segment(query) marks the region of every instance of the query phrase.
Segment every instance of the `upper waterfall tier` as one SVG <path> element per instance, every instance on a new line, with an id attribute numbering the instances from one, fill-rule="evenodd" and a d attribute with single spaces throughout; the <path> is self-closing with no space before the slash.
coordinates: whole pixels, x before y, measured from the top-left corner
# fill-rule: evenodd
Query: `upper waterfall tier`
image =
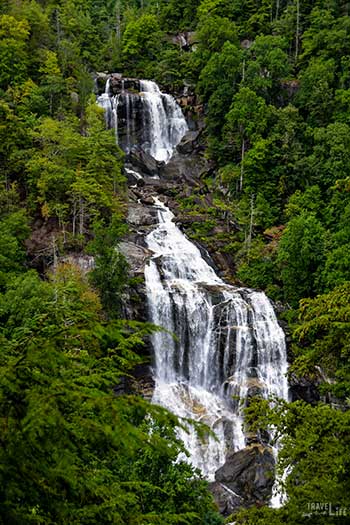
<path id="1" fill-rule="evenodd" d="M 155 386 L 154 401 L 166 407 L 179 416 L 189 417 L 208 424 L 218 437 L 218 441 L 209 436 L 204 444 L 193 432 L 180 432 L 193 464 L 201 469 L 205 476 L 212 480 L 217 469 L 224 463 L 228 451 L 244 448 L 245 440 L 242 425 L 242 405 L 238 403 L 237 396 L 244 402 L 250 395 L 259 393 L 265 397 L 273 395 L 288 399 L 286 346 L 283 332 L 278 323 L 271 304 L 265 294 L 253 290 L 236 288 L 223 282 L 203 259 L 198 248 L 185 237 L 173 221 L 173 213 L 157 200 L 159 226 L 147 236 L 147 245 L 154 254 L 145 271 L 150 320 L 167 330 L 153 334 L 152 340 L 155 357 Z"/>
<path id="2" fill-rule="evenodd" d="M 156 83 L 146 80 L 123 79 L 115 75 L 107 79 L 105 91 L 98 99 L 99 104 L 105 111 L 107 126 L 115 128 L 117 141 L 127 154 L 135 146 L 139 146 L 158 161 L 167 162 L 171 157 L 176 146 L 188 130 L 187 124 L 180 107 L 171 95 L 162 93 Z"/>

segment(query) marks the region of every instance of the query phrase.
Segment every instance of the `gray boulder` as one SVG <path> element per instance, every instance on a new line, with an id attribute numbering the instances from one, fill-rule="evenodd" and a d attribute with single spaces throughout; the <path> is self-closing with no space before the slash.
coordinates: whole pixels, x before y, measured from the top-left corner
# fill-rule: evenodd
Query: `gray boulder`
<path id="1" fill-rule="evenodd" d="M 130 203 L 128 209 L 127 221 L 130 225 L 138 227 L 141 226 L 148 226 L 153 225 L 158 223 L 157 215 L 157 211 L 154 207 L 150 206 L 146 206 L 142 204 L 136 203 Z M 153 205 L 153 200 L 149 202 Z"/>
<path id="2" fill-rule="evenodd" d="M 141 174 L 153 176 L 158 175 L 159 171 L 159 164 L 152 156 L 148 154 L 140 148 L 134 147 L 129 154 L 128 159 L 134 170 Z"/>
<path id="3" fill-rule="evenodd" d="M 184 136 L 180 142 L 177 146 L 177 149 L 180 153 L 185 154 L 190 154 L 194 151 L 198 144 L 198 138 L 201 132 L 197 131 L 188 131 Z"/>
<path id="4" fill-rule="evenodd" d="M 152 252 L 145 247 L 139 246 L 134 243 L 130 241 L 121 241 L 118 247 L 121 253 L 123 254 L 130 266 L 130 270 L 131 274 L 136 275 L 144 275 L 144 268 L 147 261 L 152 254 Z"/>
<path id="5" fill-rule="evenodd" d="M 275 460 L 271 448 L 263 446 L 260 444 L 253 444 L 241 450 L 230 454 L 225 463 L 215 474 L 216 481 L 223 484 L 230 490 L 243 499 L 247 505 L 265 503 L 269 501 L 271 497 L 274 478 Z"/>
<path id="6" fill-rule="evenodd" d="M 244 502 L 240 496 L 229 490 L 226 486 L 219 482 L 213 482 L 209 484 L 209 489 L 212 494 L 217 505 L 220 513 L 225 517 L 230 515 L 236 510 L 242 506 Z"/>

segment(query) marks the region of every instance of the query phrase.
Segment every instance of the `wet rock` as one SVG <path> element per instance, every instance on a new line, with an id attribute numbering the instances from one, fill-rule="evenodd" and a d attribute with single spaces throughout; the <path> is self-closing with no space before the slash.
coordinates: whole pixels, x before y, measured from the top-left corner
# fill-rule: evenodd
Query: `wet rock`
<path id="1" fill-rule="evenodd" d="M 133 285 L 128 287 L 122 299 L 122 316 L 124 319 L 137 320 L 143 322 L 148 322 L 147 297 L 146 288 L 144 280 L 144 275 L 141 273 L 133 274 L 129 267 L 130 276 L 139 278 L 132 284 Z M 150 342 L 146 341 L 146 345 L 142 349 L 142 353 L 148 356 L 152 355 Z"/>
<path id="2" fill-rule="evenodd" d="M 314 404 L 320 401 L 320 395 L 318 387 L 320 382 L 316 379 L 312 379 L 305 377 L 298 377 L 294 374 L 291 374 L 289 378 L 290 393 L 291 397 L 291 401 L 303 400 L 304 401 L 311 404 Z"/>
<path id="3" fill-rule="evenodd" d="M 146 197 L 141 197 L 140 202 L 145 205 L 150 206 L 154 205 L 154 200 L 152 196 L 144 196 Z"/>
<path id="4" fill-rule="evenodd" d="M 228 489 L 225 485 L 219 482 L 213 482 L 209 484 L 209 489 L 212 494 L 217 505 L 220 513 L 224 516 L 228 516 L 243 505 L 243 501 L 241 497 Z"/>
<path id="5" fill-rule="evenodd" d="M 259 397 L 261 397 L 262 393 L 266 390 L 266 385 L 259 380 L 258 377 L 250 377 L 245 380 L 245 386 L 247 390 L 247 394 L 246 395 L 248 402 L 250 398 Z M 229 382 L 231 378 L 229 378 L 228 381 Z"/>
<path id="6" fill-rule="evenodd" d="M 128 185 L 132 186 L 136 185 L 137 186 L 143 186 L 145 183 L 144 178 L 141 174 L 134 170 L 131 166 L 125 165 L 123 170 L 127 180 L 128 184 Z"/>
<path id="7" fill-rule="evenodd" d="M 200 178 L 210 171 L 211 165 L 205 158 L 199 155 L 195 154 L 188 156 L 183 155 L 178 152 L 174 154 L 170 160 L 166 165 L 162 165 L 159 170 L 159 175 L 161 179 L 173 181 L 173 183 L 179 183 L 183 184 L 185 182 L 192 187 L 197 186 L 201 187 L 202 185 Z"/>
<path id="8" fill-rule="evenodd" d="M 106 83 L 109 76 L 110 75 L 106 72 L 97 72 L 94 74 L 95 90 L 97 94 L 102 94 L 105 90 Z"/>
<path id="9" fill-rule="evenodd" d="M 152 367 L 147 364 L 141 364 L 136 366 L 132 373 L 131 386 L 132 391 L 137 394 L 150 401 L 152 399 L 155 386 L 155 381 L 152 374 Z"/>
<path id="10" fill-rule="evenodd" d="M 225 463 L 215 474 L 216 481 L 224 484 L 227 488 L 235 493 L 244 500 L 247 505 L 251 505 L 259 503 L 268 502 L 271 497 L 274 480 L 274 471 L 275 461 L 271 449 L 258 444 L 252 444 L 244 449 L 230 454 Z"/>
<path id="11" fill-rule="evenodd" d="M 171 36 L 171 41 L 174 45 L 178 45 L 179 47 L 185 51 L 189 51 L 193 50 L 197 42 L 198 44 L 198 39 L 195 32 L 187 31 L 185 32 L 178 33 L 176 34 Z"/>
<path id="12" fill-rule="evenodd" d="M 152 370 L 150 365 L 146 364 L 139 364 L 131 372 L 129 376 L 124 376 L 120 377 L 119 381 L 114 387 L 114 394 L 118 396 L 128 394 L 139 395 L 150 401 L 152 398 L 154 390 L 155 382 L 152 376 Z"/>
<path id="13" fill-rule="evenodd" d="M 233 259 L 231 255 L 227 253 L 223 253 L 219 251 L 217 251 L 221 248 L 212 250 L 211 248 L 210 251 L 216 266 L 219 268 L 221 275 L 225 280 L 232 281 L 232 277 L 234 270 L 234 263 Z"/>
<path id="14" fill-rule="evenodd" d="M 114 95 L 118 94 L 123 90 L 127 90 L 136 92 L 140 92 L 140 80 L 133 78 L 125 78 L 119 73 L 114 73 L 109 76 L 110 80 L 110 93 Z"/>
<path id="15" fill-rule="evenodd" d="M 134 92 L 123 88 L 118 98 L 118 141 L 119 145 L 125 152 L 129 152 L 132 146 L 143 143 L 145 139 L 144 118 L 145 112 L 141 96 L 138 92 Z"/>
<path id="16" fill-rule="evenodd" d="M 177 146 L 177 150 L 181 153 L 187 155 L 191 154 L 195 149 L 198 144 L 198 138 L 200 134 L 199 131 L 188 131 L 184 136 L 180 142 Z"/>
<path id="17" fill-rule="evenodd" d="M 138 172 L 141 176 L 143 174 L 147 175 L 154 176 L 159 174 L 159 168 L 160 164 L 150 155 L 140 148 L 134 147 L 129 154 L 128 159 L 132 165 L 134 170 Z"/>

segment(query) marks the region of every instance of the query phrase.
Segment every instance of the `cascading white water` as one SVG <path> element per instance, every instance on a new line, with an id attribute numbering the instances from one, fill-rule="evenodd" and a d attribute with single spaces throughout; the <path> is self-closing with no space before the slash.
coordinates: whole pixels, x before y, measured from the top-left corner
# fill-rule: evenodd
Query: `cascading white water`
<path id="1" fill-rule="evenodd" d="M 117 145 L 119 143 L 118 130 L 118 109 L 120 97 L 120 93 L 114 96 L 111 96 L 110 91 L 110 78 L 106 80 L 105 92 L 100 95 L 97 100 L 98 105 L 104 109 L 105 115 L 106 124 L 107 128 L 114 128 L 115 132 L 116 141 Z"/>
<path id="2" fill-rule="evenodd" d="M 283 332 L 278 324 L 272 307 L 265 294 L 247 289 L 239 289 L 224 283 L 202 257 L 198 248 L 186 238 L 172 220 L 174 216 L 160 201 L 156 201 L 159 219 L 159 226 L 147 236 L 147 245 L 154 254 L 145 270 L 146 287 L 151 321 L 167 330 L 155 333 L 152 338 L 155 356 L 155 389 L 153 401 L 164 406 L 181 417 L 188 417 L 207 424 L 217 436 L 217 441 L 210 435 L 203 443 L 194 432 L 178 431 L 189 453 L 192 464 L 201 469 L 207 479 L 213 479 L 215 472 L 224 462 L 228 450 L 237 450 L 244 447 L 245 441 L 242 425 L 241 405 L 231 399 L 234 395 L 246 400 L 252 388 L 257 388 L 266 397 L 273 394 L 286 400 L 288 393 L 286 347 Z"/>
<path id="3" fill-rule="evenodd" d="M 144 145 L 145 150 L 158 161 L 168 161 L 172 155 L 174 148 L 179 142 L 188 129 L 188 127 L 180 108 L 171 95 L 161 93 L 156 83 L 148 80 L 141 80 L 140 85 L 143 101 L 145 107 L 146 117 L 145 127 L 148 131 L 148 140 Z"/>
<path id="4" fill-rule="evenodd" d="M 100 95 L 97 99 L 97 101 L 98 105 L 104 109 L 105 113 L 105 118 L 107 127 L 113 127 L 112 120 L 112 99 L 110 96 L 110 79 L 108 78 L 106 82 L 105 91 L 105 92 Z"/>
<path id="5" fill-rule="evenodd" d="M 118 94 L 116 95 L 111 100 L 113 118 L 113 122 L 112 126 L 113 128 L 114 126 L 116 143 L 119 144 L 118 125 L 118 110 L 120 95 Z"/>
<path id="6" fill-rule="evenodd" d="M 115 129 L 117 142 L 119 142 L 126 152 L 130 153 L 133 146 L 138 145 L 146 152 L 158 161 L 167 162 L 171 157 L 177 145 L 188 130 L 187 124 L 180 107 L 171 95 L 162 93 L 155 82 L 147 80 L 139 80 L 140 93 L 130 92 L 125 88 L 125 81 L 122 80 L 121 92 L 116 95 L 111 94 L 110 84 L 110 78 L 108 78 L 104 93 L 98 97 L 97 102 L 105 111 L 107 127 Z M 118 130 L 121 126 L 120 121 L 120 112 L 122 112 L 122 120 L 125 127 L 125 141 L 119 140 Z M 139 117 L 138 112 L 142 113 L 141 118 L 143 125 L 139 133 L 136 133 L 135 122 Z"/>

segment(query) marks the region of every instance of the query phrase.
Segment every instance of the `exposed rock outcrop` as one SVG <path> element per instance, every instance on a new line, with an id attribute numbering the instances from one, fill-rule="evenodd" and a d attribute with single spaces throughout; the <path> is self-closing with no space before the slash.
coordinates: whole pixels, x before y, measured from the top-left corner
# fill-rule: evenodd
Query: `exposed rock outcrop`
<path id="1" fill-rule="evenodd" d="M 133 167 L 135 169 L 141 174 L 150 176 L 154 177 L 159 175 L 159 169 L 162 164 L 158 162 L 150 155 L 139 147 L 133 147 L 130 152 L 128 157 L 128 161 Z"/>
<path id="2" fill-rule="evenodd" d="M 177 151 L 183 154 L 189 154 L 193 153 L 198 146 L 198 140 L 200 133 L 199 131 L 188 131 L 190 132 L 186 133 L 180 142 L 177 147 Z"/>
<path id="3" fill-rule="evenodd" d="M 214 499 L 218 507 L 220 513 L 224 516 L 228 516 L 232 514 L 236 510 L 244 505 L 244 499 L 237 494 L 236 494 L 223 484 L 217 481 L 210 483 L 209 488 L 214 497 Z"/>
<path id="4" fill-rule="evenodd" d="M 187 31 L 175 34 L 170 37 L 173 44 L 177 45 L 182 49 L 185 51 L 190 51 L 195 49 L 195 47 L 199 40 L 196 34 L 196 32 L 192 31 Z"/>
<path id="5" fill-rule="evenodd" d="M 119 243 L 119 248 L 120 252 L 124 255 L 128 262 L 130 266 L 130 270 L 133 275 L 139 275 L 143 276 L 144 272 L 145 265 L 148 259 L 151 255 L 151 252 L 145 248 L 134 243 L 130 241 L 123 241 Z"/>
<path id="6" fill-rule="evenodd" d="M 271 498 L 274 479 L 274 473 L 275 461 L 271 449 L 260 444 L 253 444 L 239 451 L 231 453 L 222 467 L 218 469 L 215 476 L 216 482 L 222 484 L 226 490 L 226 494 L 222 491 L 216 496 L 218 504 L 232 508 L 233 504 L 237 507 L 242 505 L 242 501 L 244 501 L 244 506 L 249 506 L 267 503 Z"/>

